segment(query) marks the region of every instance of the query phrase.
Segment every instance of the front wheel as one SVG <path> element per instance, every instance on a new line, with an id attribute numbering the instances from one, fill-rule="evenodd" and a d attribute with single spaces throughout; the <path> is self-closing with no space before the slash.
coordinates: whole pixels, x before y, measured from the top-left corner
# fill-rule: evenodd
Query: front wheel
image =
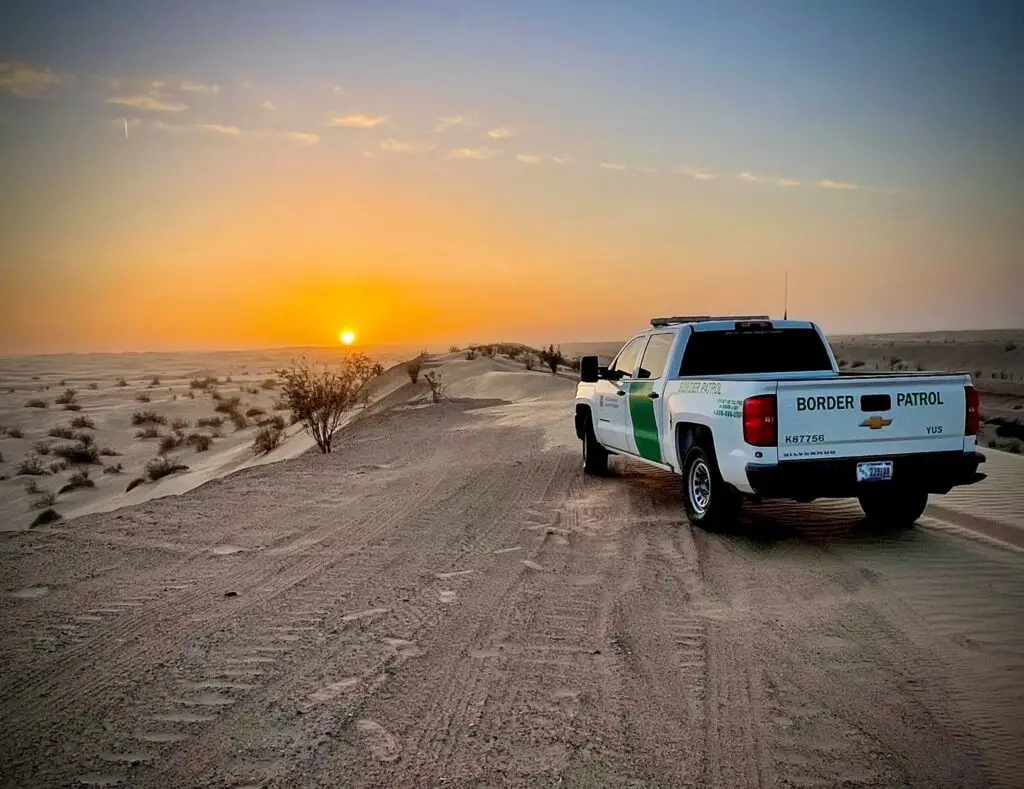
<path id="1" fill-rule="evenodd" d="M 923 491 L 911 489 L 888 489 L 890 490 L 863 491 L 858 496 L 861 507 L 868 520 L 879 524 L 909 529 L 921 516 L 927 506 L 928 494 Z"/>
<path id="2" fill-rule="evenodd" d="M 584 425 L 582 444 L 583 469 L 586 474 L 600 476 L 608 473 L 609 452 L 598 443 L 591 420 L 588 416 Z"/>
<path id="3" fill-rule="evenodd" d="M 687 454 L 683 466 L 684 496 L 684 504 L 687 517 L 692 524 L 709 531 L 725 531 L 733 527 L 738 517 L 740 502 L 738 497 L 726 485 L 719 474 L 717 466 L 703 448 L 694 445 Z"/>

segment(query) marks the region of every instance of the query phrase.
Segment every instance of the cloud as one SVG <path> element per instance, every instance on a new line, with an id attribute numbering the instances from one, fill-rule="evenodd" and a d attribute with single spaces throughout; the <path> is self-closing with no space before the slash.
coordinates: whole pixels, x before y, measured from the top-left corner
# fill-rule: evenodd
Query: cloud
<path id="1" fill-rule="evenodd" d="M 520 154 L 516 156 L 517 161 L 526 164 L 532 165 L 541 164 L 547 157 L 529 154 Z"/>
<path id="2" fill-rule="evenodd" d="M 838 181 L 827 179 L 822 179 L 815 183 L 815 186 L 820 188 L 838 190 L 857 190 L 862 188 L 858 184 L 851 182 Z"/>
<path id="3" fill-rule="evenodd" d="M 433 131 L 438 133 L 443 132 L 456 127 L 474 127 L 480 125 L 479 116 L 474 112 L 470 113 L 437 118 Z"/>
<path id="4" fill-rule="evenodd" d="M 185 91 L 189 92 L 211 94 L 216 94 L 219 90 L 219 86 L 215 84 L 205 84 L 186 78 L 181 81 L 180 88 Z M 163 83 L 159 86 L 154 82 L 154 87 L 163 87 Z"/>
<path id="5" fill-rule="evenodd" d="M 206 123 L 186 124 L 169 123 L 164 121 L 135 118 L 128 121 L 129 127 L 146 127 L 175 135 L 186 135 L 190 134 L 226 137 L 236 139 L 284 139 L 303 145 L 313 145 L 320 141 L 319 135 L 311 132 L 282 131 L 266 129 L 245 129 L 230 125 Z M 120 126 L 123 121 L 117 120 L 116 125 Z"/>
<path id="6" fill-rule="evenodd" d="M 675 173 L 688 176 L 697 180 L 707 181 L 713 180 L 717 177 L 711 168 L 703 167 L 696 167 L 684 165 L 674 169 Z"/>
<path id="7" fill-rule="evenodd" d="M 511 138 L 518 134 L 518 131 L 507 127 L 498 127 L 488 131 L 487 134 L 488 138 L 496 140 Z"/>
<path id="8" fill-rule="evenodd" d="M 22 98 L 39 98 L 56 88 L 71 81 L 73 77 L 69 74 L 54 71 L 48 68 L 38 68 L 21 61 L 1 61 L 0 66 L 0 91 L 5 91 Z"/>
<path id="9" fill-rule="evenodd" d="M 345 95 L 345 91 L 343 87 L 339 85 L 332 86 L 332 91 L 333 95 L 338 96 Z"/>
<path id="10" fill-rule="evenodd" d="M 783 187 L 792 187 L 801 185 L 801 181 L 797 179 L 780 177 L 771 177 L 758 175 L 749 171 L 743 171 L 735 176 L 736 179 L 747 183 L 762 184 L 768 184 Z"/>
<path id="11" fill-rule="evenodd" d="M 361 114 L 348 114 L 333 117 L 326 125 L 334 127 L 359 128 L 372 128 L 380 125 L 384 123 L 388 120 L 388 116 L 369 116 Z"/>
<path id="12" fill-rule="evenodd" d="M 241 135 L 242 131 L 239 127 L 217 124 L 193 124 L 193 128 L 203 133 L 211 133 L 237 137 Z"/>
<path id="13" fill-rule="evenodd" d="M 655 168 L 639 166 L 635 167 L 635 169 L 640 172 L 649 173 L 656 173 L 659 171 Z"/>
<path id="14" fill-rule="evenodd" d="M 492 158 L 498 155 L 500 151 L 484 147 L 477 148 L 462 148 L 449 151 L 447 158 L 452 159 L 475 160 L 484 160 Z"/>
<path id="15" fill-rule="evenodd" d="M 302 145 L 314 145 L 319 142 L 320 138 L 319 134 L 311 132 L 273 131 L 271 132 L 257 132 L 257 135 L 262 134 L 265 136 L 278 137 L 292 141 Z"/>
<path id="16" fill-rule="evenodd" d="M 149 93 L 142 94 L 110 97 L 106 99 L 106 103 L 131 107 L 137 109 L 167 112 L 179 112 L 189 109 L 188 105 L 181 102 L 168 99 Z"/>
<path id="17" fill-rule="evenodd" d="M 436 146 L 427 144 L 402 142 L 394 139 L 389 139 L 381 142 L 379 146 L 381 150 L 389 152 L 400 153 L 410 153 L 425 152 L 433 150 Z"/>
<path id="18" fill-rule="evenodd" d="M 624 171 L 626 168 L 626 166 L 621 164 L 601 162 L 598 165 L 600 168 L 609 170 L 618 171 Z"/>
<path id="19" fill-rule="evenodd" d="M 264 100 L 260 106 L 264 109 L 270 111 L 275 111 L 279 109 L 278 105 L 273 102 L 269 100 Z"/>

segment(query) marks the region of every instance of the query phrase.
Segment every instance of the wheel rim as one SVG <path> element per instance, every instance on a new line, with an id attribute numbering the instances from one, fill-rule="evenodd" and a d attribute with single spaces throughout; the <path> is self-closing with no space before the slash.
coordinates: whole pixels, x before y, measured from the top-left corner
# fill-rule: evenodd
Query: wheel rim
<path id="1" fill-rule="evenodd" d="M 690 501 L 695 513 L 699 515 L 705 514 L 710 504 L 711 498 L 711 477 L 709 468 L 703 460 L 698 460 L 691 466 L 688 483 Z"/>

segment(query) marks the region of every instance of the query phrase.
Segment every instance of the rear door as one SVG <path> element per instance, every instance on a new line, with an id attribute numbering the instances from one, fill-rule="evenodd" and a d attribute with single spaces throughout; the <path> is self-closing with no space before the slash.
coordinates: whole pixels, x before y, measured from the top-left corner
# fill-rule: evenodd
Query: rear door
<path id="1" fill-rule="evenodd" d="M 676 336 L 674 331 L 652 333 L 649 337 L 633 379 L 629 383 L 628 399 L 629 403 L 629 429 L 627 433 L 627 451 L 640 457 L 659 463 L 664 462 L 661 444 L 661 430 L 663 426 L 663 411 L 661 401 L 666 382 L 666 367 Z"/>
<path id="2" fill-rule="evenodd" d="M 964 376 L 930 376 L 839 378 L 815 381 L 780 381 L 778 388 L 778 436 L 779 460 L 818 458 L 879 457 L 911 453 L 964 450 L 965 401 Z"/>
<path id="3" fill-rule="evenodd" d="M 628 342 L 619 352 L 608 369 L 609 375 L 617 379 L 601 378 L 597 384 L 597 417 L 595 429 L 598 440 L 604 446 L 625 452 L 630 452 L 627 437 L 629 384 L 633 377 L 647 338 L 644 334 Z"/>

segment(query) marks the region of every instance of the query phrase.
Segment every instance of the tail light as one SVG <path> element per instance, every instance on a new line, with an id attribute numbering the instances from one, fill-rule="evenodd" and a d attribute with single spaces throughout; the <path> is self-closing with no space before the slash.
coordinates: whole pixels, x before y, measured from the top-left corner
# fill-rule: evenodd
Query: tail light
<path id="1" fill-rule="evenodd" d="M 980 397 L 977 389 L 972 386 L 967 386 L 965 389 L 965 398 L 966 402 L 965 411 L 965 419 L 964 436 L 978 435 L 981 430 Z"/>
<path id="2" fill-rule="evenodd" d="M 743 403 L 743 431 L 744 441 L 748 444 L 754 446 L 768 447 L 777 445 L 777 404 L 775 395 L 761 395 L 745 399 Z"/>

